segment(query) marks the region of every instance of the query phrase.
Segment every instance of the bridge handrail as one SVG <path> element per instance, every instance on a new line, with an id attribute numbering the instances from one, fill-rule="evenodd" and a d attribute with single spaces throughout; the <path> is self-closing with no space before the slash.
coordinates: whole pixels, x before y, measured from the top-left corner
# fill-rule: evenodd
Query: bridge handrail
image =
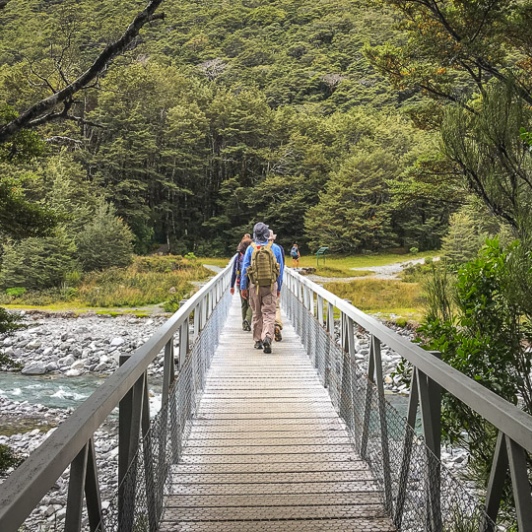
<path id="1" fill-rule="evenodd" d="M 493 392 L 449 365 L 435 357 L 429 355 L 427 351 L 405 339 L 372 317 L 364 313 L 344 300 L 295 272 L 286 268 L 289 278 L 309 288 L 316 294 L 335 307 L 414 365 L 435 382 L 459 399 L 526 450 L 532 453 L 532 416 L 502 398 Z"/>
<path id="2" fill-rule="evenodd" d="M 192 312 L 196 310 L 206 318 L 227 290 L 229 283 L 232 265 L 232 261 L 225 269 L 213 278 L 181 306 L 178 311 L 153 334 L 146 343 L 134 351 L 133 355 L 100 385 L 87 400 L 80 405 L 0 486 L 0 531 L 5 532 L 12 530 L 16 531 L 26 518 L 87 444 L 112 411 L 141 378 L 162 349 L 173 339 L 173 335 L 184 325 L 188 326 L 188 321 Z M 196 328 L 196 315 L 194 335 L 200 333 Z M 205 306 L 209 297 L 210 309 Z"/>

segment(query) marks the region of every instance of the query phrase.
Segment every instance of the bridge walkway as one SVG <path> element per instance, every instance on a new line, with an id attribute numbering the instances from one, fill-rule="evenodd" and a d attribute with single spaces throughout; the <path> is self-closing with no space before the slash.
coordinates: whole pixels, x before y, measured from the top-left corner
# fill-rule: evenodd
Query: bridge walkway
<path id="1" fill-rule="evenodd" d="M 385 516 L 380 489 L 374 481 L 369 467 L 356 455 L 345 430 L 302 345 L 291 324 L 285 319 L 282 342 L 274 343 L 271 355 L 253 348 L 252 333 L 241 331 L 240 299 L 235 294 L 231 304 L 229 316 L 212 363 L 204 392 L 188 438 L 178 464 L 173 465 L 166 489 L 165 506 L 160 526 L 160 532 L 195 531 L 349 531 L 395 531 L 389 518 Z"/>

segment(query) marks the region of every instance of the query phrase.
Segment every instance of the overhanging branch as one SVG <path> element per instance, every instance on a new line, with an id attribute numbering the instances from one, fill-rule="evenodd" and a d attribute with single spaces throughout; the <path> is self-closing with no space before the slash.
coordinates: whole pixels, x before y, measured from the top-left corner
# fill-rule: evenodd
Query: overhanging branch
<path id="1" fill-rule="evenodd" d="M 145 9 L 137 15 L 120 38 L 107 46 L 87 70 L 70 84 L 56 93 L 34 104 L 16 118 L 0 128 L 0 143 L 4 142 L 22 129 L 30 128 L 55 119 L 67 118 L 67 111 L 71 104 L 68 103 L 76 92 L 85 88 L 100 75 L 111 61 L 126 50 L 139 33 L 141 28 L 150 21 L 163 17 L 162 14 L 154 15 L 155 10 L 162 4 L 163 0 L 151 0 Z M 52 111 L 58 104 L 65 104 L 65 109 L 58 113 Z M 6 5 L 9 0 L 0 0 L 0 10 L 3 4 Z"/>

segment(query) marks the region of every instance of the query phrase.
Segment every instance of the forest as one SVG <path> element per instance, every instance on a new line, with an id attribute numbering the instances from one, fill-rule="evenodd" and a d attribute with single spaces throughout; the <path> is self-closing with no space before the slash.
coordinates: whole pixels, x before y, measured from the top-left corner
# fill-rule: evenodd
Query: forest
<path id="1" fill-rule="evenodd" d="M 449 215 L 465 202 L 453 169 L 442 160 L 437 129 L 418 122 L 432 102 L 421 89 L 409 87 L 397 90 L 372 55 L 376 47 L 403 39 L 393 24 L 395 14 L 387 3 L 358 0 L 322 1 L 298 0 L 185 2 L 166 0 L 159 6 L 160 18 L 148 22 L 124 53 L 114 59 L 97 78 L 70 98 L 64 118 L 49 120 L 3 143 L 1 187 L 8 193 L 3 209 L 28 201 L 51 229 L 47 246 L 79 246 L 84 230 L 100 215 L 120 218 L 133 233 L 135 253 L 148 253 L 162 245 L 176 254 L 229 255 L 242 234 L 260 219 L 274 227 L 282 243 L 300 242 L 306 251 L 326 244 L 337 253 L 349 253 L 398 247 L 437 249 L 448 225 Z M 34 103 L 60 91 L 84 72 L 109 42 L 116 40 L 146 3 L 132 0 L 92 2 L 86 1 L 10 0 L 0 12 L 0 126 L 9 122 Z"/>

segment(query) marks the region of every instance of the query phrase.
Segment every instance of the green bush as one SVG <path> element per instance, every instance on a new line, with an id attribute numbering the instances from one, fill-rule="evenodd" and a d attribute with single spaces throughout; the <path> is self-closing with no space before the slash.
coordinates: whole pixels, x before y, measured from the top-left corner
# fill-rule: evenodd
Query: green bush
<path id="1" fill-rule="evenodd" d="M 459 268 L 455 286 L 456 307 L 453 312 L 431 312 L 419 329 L 426 349 L 440 351 L 444 361 L 513 404 L 519 404 L 528 413 L 532 413 L 532 390 L 530 378 L 531 360 L 527 350 L 532 341 L 532 328 L 528 312 L 513 295 L 516 285 L 509 258 L 515 250 L 503 250 L 497 241 L 488 241 L 477 257 Z M 471 456 L 470 466 L 476 479 L 481 479 L 484 486 L 490 470 L 497 433 L 493 427 L 479 415 L 451 395 L 445 394 L 443 399 L 442 422 L 443 433 L 450 442 L 458 442 L 468 448 Z M 440 298 L 442 292 L 449 292 L 444 287 L 445 281 L 441 277 L 437 285 L 432 288 L 435 299 Z"/>
<path id="2" fill-rule="evenodd" d="M 170 312 L 174 313 L 175 312 L 180 308 L 180 304 L 181 302 L 184 298 L 184 294 L 182 293 L 174 293 L 168 300 L 163 303 L 163 308 L 165 312 Z"/>
<path id="3" fill-rule="evenodd" d="M 131 268 L 135 271 L 139 273 L 155 272 L 160 273 L 166 273 L 174 271 L 183 271 L 187 270 L 192 271 L 196 271 L 200 274 L 203 270 L 208 277 L 208 273 L 201 264 L 194 260 L 190 260 L 179 255 L 156 255 L 152 256 L 136 256 Z"/>
<path id="4" fill-rule="evenodd" d="M 0 286 L 12 288 L 21 287 L 32 289 L 41 289 L 60 286 L 70 272 L 76 269 L 77 264 L 73 256 L 76 249 L 74 242 L 66 234 L 64 230 L 58 230 L 54 236 L 40 238 L 32 237 L 16 242 L 10 242 L 4 245 L 4 252 L 2 268 L 0 272 Z"/>
<path id="5" fill-rule="evenodd" d="M 22 458 L 17 455 L 9 446 L 0 443 L 0 474 L 3 474 L 10 468 L 18 466 L 22 462 Z"/>
<path id="6" fill-rule="evenodd" d="M 99 207 L 92 221 L 84 227 L 80 234 L 76 237 L 77 251 L 77 258 L 85 271 L 103 270 L 108 268 L 129 266 L 133 259 L 133 244 L 134 236 L 132 232 L 122 219 L 115 215 L 113 207 L 107 204 Z"/>
<path id="7" fill-rule="evenodd" d="M 6 292 L 7 295 L 12 297 L 15 298 L 19 297 L 23 295 L 28 291 L 25 287 L 14 287 L 12 288 L 7 288 L 5 292 Z"/>

